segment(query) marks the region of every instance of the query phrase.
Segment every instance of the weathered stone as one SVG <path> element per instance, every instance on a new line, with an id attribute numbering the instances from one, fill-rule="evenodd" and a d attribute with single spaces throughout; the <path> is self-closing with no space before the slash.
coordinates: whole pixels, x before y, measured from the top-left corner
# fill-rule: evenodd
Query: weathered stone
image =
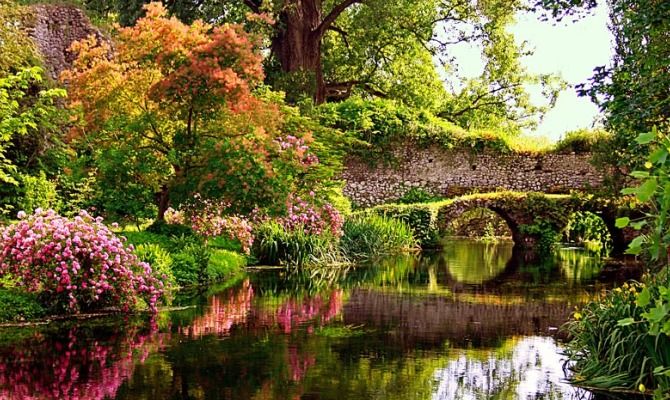
<path id="1" fill-rule="evenodd" d="M 490 150 L 475 154 L 465 149 L 446 149 L 437 145 L 425 148 L 410 144 L 404 144 L 391 150 L 397 161 L 393 167 L 381 165 L 371 166 L 369 160 L 352 157 L 346 159 L 344 177 L 346 184 L 344 192 L 357 206 L 370 205 L 369 199 L 373 199 L 373 205 L 395 200 L 401 197 L 412 187 L 421 188 L 432 194 L 451 197 L 475 191 L 493 191 L 501 189 L 517 191 L 539 191 L 549 193 L 567 193 L 571 190 L 595 188 L 602 186 L 604 175 L 590 164 L 591 153 L 572 153 L 562 154 L 552 153 L 541 155 L 517 154 L 504 154 Z"/>

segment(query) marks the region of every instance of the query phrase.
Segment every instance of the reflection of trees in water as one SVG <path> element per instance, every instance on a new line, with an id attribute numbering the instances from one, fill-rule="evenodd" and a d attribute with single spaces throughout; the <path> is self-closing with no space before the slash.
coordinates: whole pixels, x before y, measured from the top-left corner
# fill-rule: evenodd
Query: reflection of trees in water
<path id="1" fill-rule="evenodd" d="M 56 332 L 36 333 L 33 337 L 0 349 L 0 399 L 84 399 L 88 400 L 114 398 L 120 386 L 132 376 L 137 363 L 143 363 L 149 355 L 162 347 L 167 338 L 164 334 L 158 334 L 154 328 L 145 328 L 128 323 L 116 323 L 110 326 L 72 328 Z"/>
<path id="2" fill-rule="evenodd" d="M 566 279 L 570 282 L 582 282 L 591 280 L 597 277 L 602 269 L 603 263 L 601 257 L 592 256 L 580 249 L 570 248 L 560 249 L 556 252 L 555 257 Z"/>
<path id="3" fill-rule="evenodd" d="M 494 278 L 505 270 L 513 254 L 513 245 L 511 242 L 497 243 L 491 243 L 472 241 L 464 241 L 460 240 L 454 244 L 447 243 L 441 255 L 452 278 L 460 283 L 473 284 L 483 283 Z"/>
<path id="4" fill-rule="evenodd" d="M 497 350 L 467 350 L 455 351 L 455 357 L 435 371 L 436 389 L 433 394 L 433 399 L 461 399 L 465 400 L 494 399 L 506 400 L 527 399 L 573 399 L 588 398 L 588 393 L 561 382 L 564 377 L 560 350 L 551 338 L 529 337 L 520 339 L 509 339 Z"/>
<path id="5" fill-rule="evenodd" d="M 265 298 L 260 298 L 254 303 L 255 292 L 250 281 L 246 280 L 238 287 L 229 289 L 221 293 L 211 296 L 205 309 L 204 314 L 178 327 L 179 333 L 191 337 L 200 337 L 206 335 L 228 335 L 235 326 L 246 326 L 251 329 L 256 328 L 264 329 L 276 327 L 282 332 L 289 335 L 296 326 L 309 324 L 313 327 L 322 326 L 335 317 L 341 312 L 343 303 L 343 291 L 339 289 L 333 289 L 310 295 L 279 296 L 275 297 L 266 292 Z"/>
<path id="6" fill-rule="evenodd" d="M 222 293 L 211 296 L 208 301 L 208 306 L 204 315 L 196 318 L 187 325 L 179 327 L 178 331 L 182 334 L 191 337 L 198 337 L 209 334 L 223 335 L 228 334 L 234 325 L 246 323 L 248 315 L 252 307 L 252 300 L 254 292 L 249 280 L 245 280 L 238 288 L 228 290 Z"/>

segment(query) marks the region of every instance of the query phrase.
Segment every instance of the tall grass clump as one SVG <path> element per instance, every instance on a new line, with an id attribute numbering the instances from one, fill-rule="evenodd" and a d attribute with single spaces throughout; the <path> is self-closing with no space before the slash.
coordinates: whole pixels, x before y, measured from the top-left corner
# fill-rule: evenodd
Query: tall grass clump
<path id="1" fill-rule="evenodd" d="M 418 248 L 418 244 L 409 225 L 397 219 L 373 214 L 359 214 L 348 217 L 343 226 L 343 235 L 340 241 L 340 246 L 344 254 L 351 259 L 373 258 L 378 256 L 396 253 Z"/>
<path id="2" fill-rule="evenodd" d="M 288 229 L 278 222 L 269 221 L 259 225 L 254 229 L 255 239 L 252 252 L 259 264 L 272 265 L 288 265 L 297 266 L 335 262 L 339 260 L 340 253 L 337 244 L 337 238 L 328 232 L 317 234 L 311 233 L 304 229 Z"/>
<path id="3" fill-rule="evenodd" d="M 571 341 L 567 344 L 565 352 L 571 362 L 570 367 L 574 374 L 571 379 L 575 384 L 607 390 L 645 392 L 652 389 L 659 393 L 670 393 L 670 378 L 667 373 L 670 368 L 670 339 L 667 335 L 653 331 L 647 319 L 654 312 L 651 303 L 640 302 L 640 294 L 651 293 L 656 289 L 637 283 L 632 283 L 613 290 L 597 301 L 593 301 L 574 313 L 574 319 L 566 325 Z"/>

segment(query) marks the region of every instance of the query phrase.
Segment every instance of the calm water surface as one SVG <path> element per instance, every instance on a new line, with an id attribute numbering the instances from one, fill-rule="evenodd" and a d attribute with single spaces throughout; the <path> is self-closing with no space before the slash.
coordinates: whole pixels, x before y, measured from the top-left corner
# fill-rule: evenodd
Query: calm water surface
<path id="1" fill-rule="evenodd" d="M 568 319 L 573 308 L 607 285 L 600 261 L 575 250 L 563 249 L 552 260 L 529 262 L 508 243 L 488 244 L 460 240 L 450 242 L 443 252 L 388 259 L 366 267 L 295 272 L 278 269 L 255 271 L 232 287 L 178 297 L 177 304 L 195 306 L 159 315 L 155 322 L 134 318 L 60 324 L 46 327 L 0 330 L 0 399 L 460 399 L 595 399 L 599 397 L 565 384 L 559 327 Z"/>

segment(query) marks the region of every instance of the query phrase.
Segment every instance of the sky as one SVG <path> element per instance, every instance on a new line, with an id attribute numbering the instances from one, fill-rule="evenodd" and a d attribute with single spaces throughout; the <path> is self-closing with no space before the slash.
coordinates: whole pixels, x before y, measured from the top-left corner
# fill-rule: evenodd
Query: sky
<path id="1" fill-rule="evenodd" d="M 527 41 L 527 48 L 534 51 L 533 55 L 524 57 L 522 61 L 531 73 L 557 73 L 572 86 L 561 93 L 555 108 L 548 112 L 544 120 L 535 131 L 526 133 L 533 135 L 546 136 L 553 140 L 558 140 L 565 132 L 581 128 L 590 128 L 600 115 L 598 108 L 587 98 L 577 96 L 573 85 L 587 82 L 595 67 L 608 64 L 612 56 L 613 40 L 607 27 L 608 15 L 606 6 L 601 3 L 591 14 L 575 22 L 568 19 L 560 23 L 539 21 L 536 15 L 525 13 L 517 14 L 517 22 L 509 28 L 519 42 Z M 464 76 L 476 76 L 481 72 L 482 64 L 480 50 L 471 46 L 462 46 L 455 49 L 455 56 L 459 66 L 459 75 Z M 530 90 L 532 95 L 539 95 L 539 91 Z"/>

